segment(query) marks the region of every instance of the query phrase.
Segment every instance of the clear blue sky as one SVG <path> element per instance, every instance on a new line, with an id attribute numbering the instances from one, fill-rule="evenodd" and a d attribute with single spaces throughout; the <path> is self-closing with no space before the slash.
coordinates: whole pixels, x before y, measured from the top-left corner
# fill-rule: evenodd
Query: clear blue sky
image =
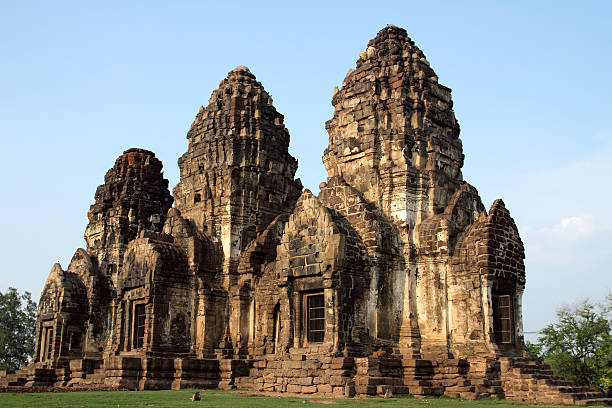
<path id="1" fill-rule="evenodd" d="M 210 94 L 236 65 L 247 65 L 273 97 L 276 108 L 284 114 L 291 136 L 291 153 L 299 159 L 298 177 L 315 193 L 326 176 L 320 157 L 329 140 L 323 124 L 332 117 L 331 94 L 375 34 L 388 23 L 403 27 L 424 52 L 443 84 L 451 87 L 465 152 L 464 178 L 477 187 L 487 208 L 495 198 L 502 197 L 516 220 L 526 246 L 527 286 L 523 306 L 525 331 L 535 331 L 553 320 L 556 307 L 590 297 L 599 301 L 612 289 L 612 224 L 611 220 L 612 176 L 612 3 L 608 1 L 552 1 L 372 2 L 226 2 L 0 1 L 0 188 L 1 194 L 0 291 L 12 286 L 32 292 L 37 299 L 52 264 L 59 260 L 65 269 L 76 248 L 84 246 L 83 234 L 96 188 L 121 151 L 134 146 L 153 150 L 163 162 L 172 187 L 178 182 L 177 158 L 187 149 L 185 135 L 200 105 L 207 105 Z"/>

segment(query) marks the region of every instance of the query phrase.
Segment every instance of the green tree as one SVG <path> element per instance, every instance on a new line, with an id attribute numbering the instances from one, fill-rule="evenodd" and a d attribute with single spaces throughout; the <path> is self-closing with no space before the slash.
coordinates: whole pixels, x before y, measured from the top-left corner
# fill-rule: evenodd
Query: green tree
<path id="1" fill-rule="evenodd" d="M 526 341 L 525 344 L 526 348 L 535 356 L 541 357 L 542 353 L 542 346 L 539 342 L 533 343 L 529 342 L 531 341 Z"/>
<path id="2" fill-rule="evenodd" d="M 36 303 L 32 301 L 30 293 L 26 291 L 24 294 L 20 295 L 15 288 L 10 288 L 4 293 L 0 292 L 0 369 L 18 369 L 23 367 L 34 352 L 36 314 Z"/>
<path id="3" fill-rule="evenodd" d="M 607 297 L 607 304 L 598 306 L 586 301 L 572 307 L 562 307 L 557 312 L 558 322 L 549 325 L 543 329 L 537 343 L 529 347 L 530 351 L 542 358 L 550 365 L 555 374 L 563 376 L 574 381 L 579 385 L 596 385 L 602 382 L 607 383 L 612 375 L 612 343 L 610 313 L 612 309 L 612 294 Z"/>

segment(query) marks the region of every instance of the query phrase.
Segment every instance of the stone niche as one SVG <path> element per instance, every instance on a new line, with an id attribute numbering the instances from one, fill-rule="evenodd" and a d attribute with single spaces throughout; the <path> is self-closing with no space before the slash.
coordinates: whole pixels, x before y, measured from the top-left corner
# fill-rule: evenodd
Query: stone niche
<path id="1" fill-rule="evenodd" d="M 400 27 L 386 26 L 370 41 L 333 96 L 334 115 L 326 124 L 330 141 L 322 156 L 328 175 L 317 197 L 294 178 L 298 161 L 288 153 L 290 135 L 268 92 L 243 65 L 231 70 L 196 116 L 187 134 L 188 149 L 178 160 L 180 179 L 171 196 L 159 161 L 151 151 L 130 148 L 119 157 L 96 191 L 85 234 L 86 248 L 76 252 L 66 272 L 54 264 L 43 291 L 38 312 L 36 354 L 27 369 L 0 377 L 0 385 L 49 385 L 59 387 L 150 389 L 196 387 L 248 388 L 254 390 L 344 396 L 402 393 L 473 398 L 492 396 L 539 402 L 572 402 L 593 396 L 554 377 L 547 367 L 531 357 L 523 344 L 521 299 L 525 284 L 524 248 L 516 226 L 502 200 L 496 200 L 487 212 L 475 188 L 462 179 L 464 157 L 450 89 L 442 84 L 422 52 Z"/>

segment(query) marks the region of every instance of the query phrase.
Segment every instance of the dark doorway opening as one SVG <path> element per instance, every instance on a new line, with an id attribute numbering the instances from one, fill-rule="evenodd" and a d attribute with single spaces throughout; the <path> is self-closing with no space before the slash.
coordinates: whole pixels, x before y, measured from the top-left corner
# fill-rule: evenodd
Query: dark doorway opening
<path id="1" fill-rule="evenodd" d="M 325 314 L 324 295 L 322 294 L 307 295 L 307 340 L 311 343 L 319 343 L 324 341 L 325 323 Z"/>
<path id="2" fill-rule="evenodd" d="M 493 292 L 493 326 L 495 338 L 495 342 L 499 344 L 514 344 L 514 318 L 513 295 L 507 293 Z"/>
<path id="3" fill-rule="evenodd" d="M 139 349 L 143 347 L 144 343 L 145 321 L 145 304 L 136 304 L 134 308 L 134 312 L 133 347 L 135 349 Z"/>

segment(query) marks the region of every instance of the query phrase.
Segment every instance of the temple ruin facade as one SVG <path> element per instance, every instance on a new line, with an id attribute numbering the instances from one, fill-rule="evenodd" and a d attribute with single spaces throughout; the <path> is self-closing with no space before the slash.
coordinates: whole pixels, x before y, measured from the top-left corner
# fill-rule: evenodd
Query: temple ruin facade
<path id="1" fill-rule="evenodd" d="M 86 249 L 78 249 L 66 269 L 55 263 L 43 288 L 38 311 L 35 355 L 26 369 L 0 377 L 4 385 L 142 389 L 169 389 L 219 387 L 336 396 L 387 394 L 444 395 L 466 398 L 494 397 L 541 402 L 573 402 L 591 396 L 585 391 L 559 379 L 525 350 L 522 327 L 521 297 L 525 286 L 524 248 L 517 227 L 501 199 L 486 209 L 476 189 L 462 178 L 464 157 L 450 89 L 441 83 L 422 52 L 400 27 L 386 26 L 368 45 L 333 96 L 334 116 L 325 124 L 330 139 L 322 159 L 328 174 L 316 196 L 295 178 L 298 161 L 288 153 L 290 136 L 268 93 L 245 66 L 234 68 L 212 93 L 207 107 L 201 107 L 187 135 L 188 149 L 178 160 L 180 181 L 170 194 L 161 163 L 150 150 L 129 149 L 120 156 L 97 189 L 85 233 Z"/>

